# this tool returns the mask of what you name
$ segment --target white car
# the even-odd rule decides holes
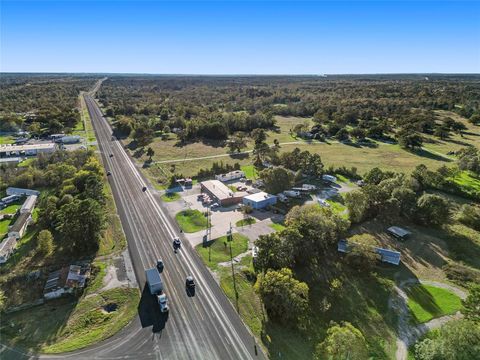
[[[157,296],[159,307],[160,305],[160,311],[163,313],[165,313],[169,311],[168,299],[166,295],[164,294],[162,294]]]

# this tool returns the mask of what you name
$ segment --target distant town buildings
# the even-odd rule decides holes
[[[34,156],[40,153],[53,153],[56,149],[56,143],[39,143],[37,144],[32,144],[14,145],[8,144],[4,145],[0,145],[0,157],[7,157],[30,156]]]

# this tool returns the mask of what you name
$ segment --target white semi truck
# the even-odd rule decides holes
[[[160,308],[161,312],[166,312],[169,310],[168,305],[168,300],[165,294],[163,294],[163,283],[160,274],[159,270],[155,267],[150,269],[145,270],[146,279],[151,295],[155,296],[157,302]]]

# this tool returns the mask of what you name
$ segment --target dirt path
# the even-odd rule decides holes
[[[448,284],[432,281],[411,279],[402,282],[397,286],[395,286],[396,295],[392,296],[389,301],[389,306],[398,312],[397,346],[396,357],[397,360],[406,360],[408,356],[408,348],[413,344],[423,335],[430,330],[437,328],[454,319],[460,319],[463,315],[459,312],[452,315],[448,315],[433,319],[428,322],[414,326],[410,325],[410,313],[407,305],[408,297],[403,289],[407,286],[418,283],[435,286],[446,289],[453,292],[462,299],[466,298],[467,294],[466,292],[454,286]]]

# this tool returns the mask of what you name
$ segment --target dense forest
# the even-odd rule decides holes
[[[453,110],[476,124],[480,123],[480,77],[475,75],[431,75],[427,76],[413,75],[379,75],[375,76],[271,76],[241,77],[117,76],[109,78],[102,86],[98,96],[108,116],[116,119],[117,129],[127,135],[142,127],[142,138],[146,129],[148,134],[174,130],[182,141],[194,141],[201,138],[216,140],[225,140],[235,133],[248,133],[257,128],[273,128],[275,124],[274,115],[305,117],[312,118],[316,124],[311,128],[298,129],[320,140],[333,137],[341,141],[361,140],[365,138],[397,140],[405,148],[414,148],[422,145],[422,133],[434,134],[439,137],[447,137],[450,132],[462,132],[465,125],[448,118],[441,123],[436,122],[433,110]]]
[[[2,80],[0,84],[0,131],[8,132],[20,130],[27,130],[36,135],[55,133],[63,131],[68,133],[72,130],[80,119],[80,115],[77,109],[78,103],[78,97],[81,91],[89,90],[98,78],[91,76],[85,76],[61,74],[2,74]]]

